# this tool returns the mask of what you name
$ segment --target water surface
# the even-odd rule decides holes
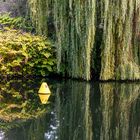
[[[13,128],[9,131],[5,133],[2,131],[0,131],[0,139],[9,140],[139,140],[140,138],[140,83],[111,83],[83,82],[68,80],[63,80],[59,81],[51,80],[46,79],[53,93],[53,100],[50,100],[51,104],[46,106],[50,106],[50,111],[37,119],[31,120],[27,122],[22,126]],[[35,85],[33,86],[37,89],[40,83],[34,81]],[[27,91],[30,89],[26,89]]]

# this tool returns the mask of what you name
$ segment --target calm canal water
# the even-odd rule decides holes
[[[47,106],[42,105],[47,110],[49,105],[49,109],[48,113],[37,119],[31,120],[27,122],[19,127],[12,128],[11,130],[6,132],[0,131],[0,140],[140,140],[140,83],[110,83],[86,82],[82,82],[70,80],[63,80],[59,81],[46,79],[43,81],[46,81],[50,87],[52,92],[52,96],[50,99],[50,104],[46,105]],[[30,89],[29,87],[35,88],[37,93],[41,80],[36,79],[31,81],[32,85],[28,84],[28,89],[24,88],[21,90],[26,90],[27,93]],[[21,88],[18,84],[17,89]],[[31,98],[38,98],[36,96]],[[38,100],[36,99],[36,105]]]

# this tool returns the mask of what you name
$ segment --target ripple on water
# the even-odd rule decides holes
[[[0,131],[0,140],[4,140],[5,135],[3,134],[6,134],[2,131]]]

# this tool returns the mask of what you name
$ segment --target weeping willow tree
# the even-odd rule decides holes
[[[113,1],[109,1],[107,0],[102,7],[103,11],[102,15],[100,16],[102,17],[104,26],[103,27],[103,37],[101,57],[101,72],[100,79],[106,80],[111,79],[120,79],[124,80],[129,79],[140,79],[140,48],[139,44],[140,38],[140,17],[139,13],[140,7],[140,1],[138,0]]]
[[[32,20],[34,27],[35,27],[38,34],[47,34],[48,28],[47,24],[49,12],[47,11],[49,11],[48,8],[49,10],[48,6],[49,2],[48,4],[48,0],[28,0],[28,4],[31,8],[30,9],[30,16]]]
[[[34,23],[39,33],[46,33],[52,28],[49,28],[49,22],[52,22],[55,27],[55,31],[57,52],[57,72],[63,75],[75,78],[81,78],[87,80],[89,80],[96,75],[98,75],[98,78],[102,80],[128,80],[126,79],[135,80],[140,79],[140,14],[140,0],[120,0],[116,1],[104,0],[85,0],[87,1],[79,0],[38,0],[28,0],[31,11],[31,16]],[[48,20],[51,18],[52,20]]]

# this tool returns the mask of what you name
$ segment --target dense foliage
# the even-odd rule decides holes
[[[10,14],[1,14],[0,17],[0,24],[1,28],[2,28],[6,26],[10,28],[21,29],[25,31],[32,32],[34,31],[34,29],[31,22],[29,18],[17,17],[11,17]]]
[[[4,30],[0,30],[0,75],[20,75],[24,76],[31,75],[40,75],[45,76],[55,71],[55,65],[56,61],[54,55],[54,49],[50,41],[49,41],[45,38],[38,36],[31,35],[30,33],[26,33],[21,31],[7,28],[2,29]]]
[[[56,25],[55,26],[56,39],[57,49],[57,72],[62,74],[68,76],[75,78],[80,78],[88,80],[97,76],[101,80],[136,80],[140,79],[140,14],[140,1],[133,0],[114,1],[106,0],[85,0],[87,1],[79,0],[53,0],[49,1],[41,0],[28,0],[29,5],[31,13],[31,18],[34,23],[38,33],[44,34],[43,30],[44,31],[52,30],[52,28],[47,28],[50,24],[50,20],[48,19],[53,19],[51,24]]]

